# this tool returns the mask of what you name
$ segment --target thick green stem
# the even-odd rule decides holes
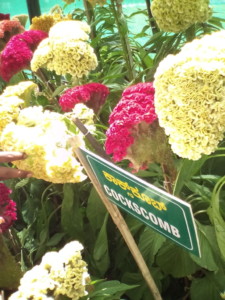
[[[95,39],[97,35],[96,26],[94,25],[95,21],[95,17],[94,10],[92,6],[87,0],[83,0],[83,2],[87,19],[87,21],[91,28],[91,32],[90,35],[91,40]],[[100,49],[99,45],[96,45],[95,48],[95,53],[98,59],[99,64],[99,68],[101,68]]]
[[[126,62],[127,70],[128,74],[128,78],[130,81],[134,80],[135,76],[135,69],[132,55],[132,51],[130,45],[128,35],[128,30],[126,21],[122,11],[122,5],[120,0],[112,0],[111,3],[113,5],[111,5],[116,24],[119,32],[121,43],[122,45],[124,58]]]

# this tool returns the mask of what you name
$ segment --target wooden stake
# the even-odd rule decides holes
[[[137,245],[124,219],[116,205],[110,202],[103,191],[96,177],[83,156],[79,148],[76,150],[76,154],[85,169],[87,174],[99,195],[105,206],[119,230],[136,262],[149,288],[155,300],[162,300],[162,298],[159,291],[149,270]]]

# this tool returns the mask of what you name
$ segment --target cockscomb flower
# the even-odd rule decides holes
[[[0,21],[5,20],[9,20],[10,18],[10,14],[6,14],[0,13]]]
[[[168,1],[160,0],[153,0],[151,6],[151,10],[156,22],[160,29],[164,31],[173,32],[177,33],[185,30],[195,23],[200,22],[205,22],[211,17],[212,11],[209,5],[209,0],[189,0],[185,1],[181,0],[172,0]]]
[[[30,29],[35,30],[40,30],[48,33],[51,27],[58,22],[65,20],[71,20],[73,16],[69,15],[63,16],[60,14],[52,14],[50,15],[43,15],[36,17],[32,18],[32,22],[30,28]]]
[[[22,81],[15,85],[11,85],[6,87],[3,92],[0,96],[0,104],[4,105],[4,101],[6,103],[7,101],[8,100],[3,98],[6,97],[16,96],[25,101],[24,106],[26,103],[28,104],[32,94],[38,91],[38,87],[37,84],[32,81]]]
[[[8,229],[13,223],[17,218],[16,211],[16,203],[12,200],[10,199],[9,195],[11,194],[11,190],[3,183],[0,183],[0,234]]]
[[[83,181],[87,177],[82,173],[83,169],[75,157],[74,150],[79,146],[84,145],[83,136],[78,131],[76,135],[67,128],[71,126],[67,117],[58,113],[47,111],[43,111],[43,107],[37,106],[21,109],[16,123],[10,123],[3,130],[0,141],[0,145],[3,151],[15,151],[24,152],[27,154],[27,158],[23,160],[13,162],[19,169],[28,170],[33,173],[33,177],[55,183],[78,182]]]
[[[12,36],[16,35],[25,31],[25,28],[23,27],[18,19],[13,19],[11,20],[4,20],[0,21],[0,51],[3,49]]]
[[[225,29],[203,37],[186,44],[177,55],[169,55],[160,63],[155,75],[154,85],[156,90],[155,101],[156,110],[159,120],[159,124],[165,129],[165,133],[169,136],[169,142],[171,145],[173,152],[181,157],[193,160],[198,160],[203,154],[208,155],[216,150],[219,143],[224,138],[225,126],[224,120],[225,116],[225,81],[224,77],[225,73]]]
[[[18,85],[8,86],[6,87],[3,92],[0,96],[0,135],[5,126],[11,122],[16,122],[19,115],[20,109],[24,108],[25,106],[29,106],[29,104],[30,98],[32,93],[37,90],[37,86],[34,82],[30,81],[26,81],[16,84]]]
[[[4,97],[0,97],[0,135],[5,127],[10,123],[17,120],[21,106],[23,106],[24,102],[22,99],[16,96],[7,97],[7,99]]]
[[[81,251],[83,250],[83,246],[78,241],[72,241],[64,246],[59,252],[49,252],[44,255],[40,264],[25,273],[21,279],[18,291],[10,296],[9,300],[30,299],[47,299],[45,300],[55,299],[60,295],[69,297],[69,299],[78,300],[87,294],[86,289],[89,279],[89,275],[87,271],[87,264],[82,258]]]
[[[33,52],[41,41],[47,37],[47,33],[41,31],[35,30],[28,30],[11,38],[1,53],[0,58],[0,75],[5,81],[9,81],[11,77],[20,71],[24,69],[29,68],[30,64],[33,54]]]
[[[72,110],[78,102],[79,103],[84,103],[89,107],[93,109],[95,113],[97,113],[104,103],[109,93],[109,89],[104,85],[99,83],[90,83],[79,86],[78,86],[68,89],[60,96],[59,103],[63,111],[67,112]]]
[[[106,0],[88,0],[88,1],[94,8],[98,3],[100,6],[104,6],[102,5],[106,4]]]
[[[96,68],[97,64],[97,59],[93,49],[88,43],[87,41],[89,37],[88,34],[91,28],[84,22],[72,20],[70,21],[63,21],[59,22],[52,27],[49,32],[49,38],[42,41],[34,53],[31,63],[31,70],[36,71],[42,67],[55,72],[59,75],[64,75],[69,74],[76,78],[81,78],[88,75],[90,71]]]
[[[107,154],[113,154],[114,161],[119,161],[123,159],[129,159],[131,162],[134,169],[138,170],[138,169],[146,166],[150,158],[149,154],[151,150],[146,150],[149,143],[152,140],[150,126],[157,118],[154,106],[154,89],[152,83],[139,83],[139,84],[129,87],[123,92],[122,97],[110,116],[109,121],[110,126],[106,133],[106,141],[105,146]]]

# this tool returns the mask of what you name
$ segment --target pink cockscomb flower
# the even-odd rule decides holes
[[[23,27],[18,19],[14,19],[12,20],[4,20],[0,21],[0,51],[3,49],[12,36],[19,34],[25,31],[25,28]]]
[[[11,191],[5,184],[1,183],[0,184],[0,233],[1,233],[7,230],[13,223],[17,218],[16,211],[16,203],[8,197],[10,196]]]
[[[95,113],[97,113],[104,103],[109,93],[109,89],[104,85],[99,83],[89,83],[83,85],[74,87],[69,89],[63,94],[61,96],[59,100],[59,103],[63,111],[68,112],[72,110],[77,103],[85,103],[88,107],[93,109]]]
[[[30,62],[33,56],[33,53],[38,45],[42,40],[48,36],[47,33],[37,30],[29,30],[19,34],[13,36],[6,45],[0,56],[0,75],[5,81],[9,81],[11,77],[20,71],[24,69],[29,68]]]
[[[0,21],[5,20],[9,20],[10,18],[10,14],[6,14],[0,13]]]
[[[130,166],[137,170],[146,167],[148,163],[152,160],[149,155],[148,151],[152,151],[148,147],[152,142],[152,131],[150,126],[157,118],[154,106],[154,89],[152,83],[148,82],[149,83],[140,83],[125,89],[119,102],[114,109],[110,116],[109,121],[110,125],[106,133],[106,141],[105,146],[107,154],[113,154],[113,159],[115,162],[123,159],[127,159],[131,162]]]

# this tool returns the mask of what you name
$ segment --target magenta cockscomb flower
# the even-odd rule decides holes
[[[157,119],[154,106],[154,92],[153,84],[149,82],[150,83],[141,83],[127,88],[124,91],[121,99],[114,109],[110,116],[109,121],[110,126],[106,133],[106,141],[105,146],[107,154],[113,154],[113,161],[120,161],[123,159],[129,159],[131,163],[130,166],[137,170],[146,167],[150,161],[147,147],[152,141],[150,125]]]
[[[59,103],[63,111],[68,112],[72,110],[77,103],[85,103],[88,107],[93,109],[96,114],[104,103],[109,93],[109,89],[104,85],[99,83],[89,83],[83,85],[74,87],[69,89],[63,94],[61,96],[59,100]]]
[[[17,218],[16,211],[16,203],[12,200],[11,200],[9,196],[11,192],[11,191],[5,184],[1,183],[0,184],[0,233],[1,233],[7,230],[13,223]]]
[[[0,21],[5,20],[10,20],[10,14],[6,14],[0,13]]]
[[[29,68],[30,62],[33,56],[33,53],[38,45],[42,40],[48,36],[47,33],[37,30],[29,30],[19,34],[13,36],[6,45],[0,56],[0,75],[5,81],[9,81],[11,77],[20,71],[24,69]]]

